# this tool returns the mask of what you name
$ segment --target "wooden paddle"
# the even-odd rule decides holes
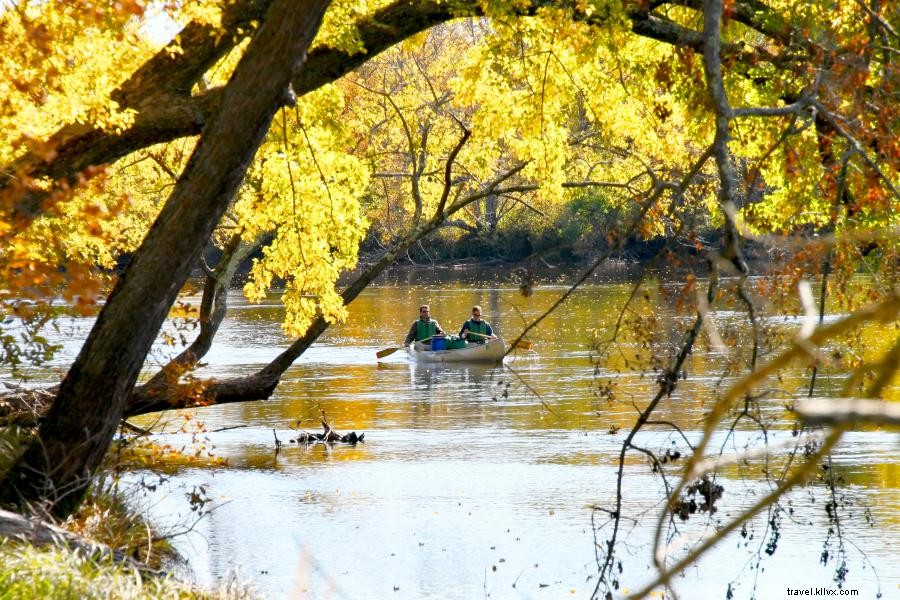
[[[525,340],[521,340],[516,343],[516,347],[522,349],[529,350],[533,348],[533,343],[529,341]],[[492,336],[475,332],[469,331],[468,334],[490,339],[494,339],[498,336]]]
[[[383,358],[397,351],[403,349],[398,347],[393,347],[377,351],[376,354],[377,359]]]
[[[376,354],[377,359],[380,359],[390,355],[399,350],[404,349],[401,347],[391,347],[393,348],[388,348],[377,351]],[[417,340],[417,342],[427,342],[433,339],[433,337],[445,337],[443,336],[432,336],[421,340]]]
[[[485,338],[492,339],[494,339],[498,336],[483,334],[471,331],[468,331],[467,335],[473,335]]]

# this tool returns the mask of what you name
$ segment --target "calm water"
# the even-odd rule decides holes
[[[188,427],[200,420],[207,434],[173,433],[159,436],[159,442],[190,447],[198,441],[229,462],[226,467],[179,470],[143,500],[154,519],[177,529],[194,524],[191,533],[175,538],[198,583],[219,584],[234,576],[251,581],[265,598],[538,598],[587,597],[595,589],[597,571],[590,505],[609,506],[615,494],[616,459],[628,427],[655,390],[653,378],[601,369],[600,380],[616,382],[616,401],[598,398],[590,351],[591,330],[608,331],[630,289],[627,284],[595,283],[580,291],[533,334],[534,352],[517,352],[502,366],[423,367],[410,362],[402,351],[376,362],[375,350],[398,345],[423,301],[446,330],[456,332],[476,302],[498,333],[510,339],[554,301],[563,286],[543,286],[527,299],[510,283],[471,283],[451,277],[421,285],[407,281],[370,288],[352,306],[349,322],[332,328],[290,369],[270,401],[206,408],[193,412]],[[786,588],[833,587],[834,563],[819,564],[828,526],[821,484],[796,491],[782,523],[777,552],[770,558],[762,550],[771,539],[765,517],[753,521],[745,538],[735,534],[675,584],[685,597],[725,597],[727,582],[734,581],[738,597],[787,598]],[[872,599],[880,588],[887,598],[900,596],[896,541],[900,535],[900,471],[895,463],[899,437],[893,432],[862,431],[849,434],[835,455],[835,469],[847,483],[839,491],[848,509],[840,526],[848,544],[848,588]],[[257,369],[289,343],[278,328],[282,313],[277,302],[251,306],[234,295],[229,317],[207,359],[206,375],[229,376]],[[660,405],[659,418],[678,422],[688,437],[697,439],[705,400],[723,385],[724,356],[697,351],[675,398]],[[625,482],[626,512],[633,517],[656,514],[662,483],[639,454],[633,453]],[[627,545],[621,547],[623,593],[648,581],[650,525],[623,522]],[[718,477],[726,489],[715,520],[723,520],[770,489],[757,464],[746,467],[744,480],[731,468]],[[366,432],[366,442],[353,447],[288,445],[294,427],[317,431],[321,409],[340,431]],[[685,447],[681,438],[657,427],[640,435],[636,443],[654,450]],[[691,320],[685,316],[654,339],[651,353],[663,359]],[[197,523],[184,495],[201,485],[215,509]],[[736,450],[758,440],[760,434],[749,428],[717,443]],[[686,541],[714,527],[693,519],[683,529]],[[186,422],[183,416],[168,413],[158,425],[176,433]],[[715,317],[723,331],[736,324],[741,314],[722,310]],[[768,400],[764,412],[772,417],[784,411],[784,393]],[[655,296],[649,314],[666,315],[672,307]],[[839,386],[835,373],[824,372],[820,381],[825,390]],[[804,380],[799,372],[778,385],[788,389]],[[790,430],[770,431],[773,441],[791,439]],[[634,343],[623,355],[634,357],[647,351]],[[272,429],[287,446],[276,454]],[[760,572],[753,569],[757,553],[765,557]],[[138,473],[134,477],[156,482],[153,473]]]

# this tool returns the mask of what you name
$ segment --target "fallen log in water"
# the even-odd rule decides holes
[[[294,439],[290,439],[289,443],[308,444],[320,442],[327,442],[331,443],[336,442],[355,444],[358,442],[363,442],[365,433],[357,435],[356,431],[341,435],[334,431],[327,431],[324,433],[318,433],[302,432]]]
[[[354,445],[359,442],[363,442],[365,433],[358,434],[354,431],[347,434],[341,434],[334,430],[326,420],[323,411],[321,422],[324,430],[323,433],[301,432],[294,438],[289,440],[290,443],[305,444],[312,444],[320,442],[333,443],[340,442]],[[280,444],[276,438],[276,444]]]

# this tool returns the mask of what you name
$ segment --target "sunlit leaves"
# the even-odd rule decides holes
[[[390,0],[333,0],[325,16],[315,41],[313,47],[321,45],[341,50],[349,54],[365,52],[365,50],[356,25],[357,21],[370,15],[375,11],[384,6],[390,4]]]
[[[0,60],[0,124],[12,146],[0,146],[0,162],[9,163],[20,150],[14,142],[44,138],[62,124],[70,122],[92,123],[114,130],[130,124],[131,115],[109,98],[109,92],[137,66],[139,60],[148,49],[138,34],[137,7],[130,3],[111,3],[88,4],[64,2],[20,2],[0,13],[0,40],[5,48]]]
[[[326,87],[300,102],[294,110],[287,109],[280,115],[248,176],[248,181],[233,211],[247,241],[269,236],[272,240],[264,246],[261,259],[254,260],[250,280],[243,290],[250,300],[262,300],[272,285],[284,285],[283,302],[286,308],[285,330],[292,335],[301,335],[319,313],[332,322],[346,317],[345,307],[334,286],[341,273],[355,266],[359,244],[366,226],[358,203],[368,182],[368,172],[358,159],[344,151],[348,144],[347,130],[336,116],[342,111],[342,98],[334,87]]]
[[[54,192],[40,202],[43,216],[34,221],[16,216],[29,193],[49,189],[51,183],[26,177],[13,162],[16,156],[30,150],[37,159],[48,163],[57,158],[57,143],[49,135],[64,124],[85,124],[115,133],[133,124],[133,114],[110,99],[110,93],[147,55],[149,48],[138,33],[144,6],[142,2],[23,2],[7,3],[0,14],[0,41],[5,49],[0,59],[0,127],[9,143],[0,145],[0,162],[13,165],[2,174],[11,180],[0,193],[0,315],[3,319],[4,354],[0,362],[15,367],[21,362],[42,362],[53,350],[40,335],[40,327],[67,310],[87,315],[95,309],[106,278],[98,267],[110,269],[123,249],[116,221],[130,203],[127,195],[106,192],[107,172],[102,166],[89,167],[67,181],[55,183]],[[11,331],[17,331],[18,351],[9,342]],[[146,221],[142,226],[141,238],[146,231]]]
[[[652,76],[670,51],[656,42],[630,36],[620,39],[613,29],[598,36],[593,28],[561,18],[559,11],[543,11],[538,18],[519,20],[507,26],[496,26],[480,45],[474,48],[454,84],[460,99],[478,107],[473,116],[474,139],[487,138],[519,159],[529,162],[524,175],[541,183],[539,207],[550,215],[558,211],[571,193],[562,190],[562,182],[597,181],[634,182],[635,189],[646,189],[649,179],[640,180],[648,166],[662,175],[677,165],[684,165],[704,147],[709,121],[697,120],[675,94],[669,79]],[[635,190],[617,193],[622,202],[631,201]],[[706,134],[698,126],[706,124]]]

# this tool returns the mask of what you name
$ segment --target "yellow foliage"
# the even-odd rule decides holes
[[[359,37],[357,26],[357,21],[384,6],[390,4],[391,0],[332,0],[312,47],[325,46],[341,50],[349,54],[364,53],[365,49]]]
[[[486,0],[448,3],[460,15],[479,11],[489,17],[460,20],[422,32],[372,59],[344,79],[304,96],[296,107],[280,112],[215,240],[219,245],[237,231],[248,244],[264,244],[244,291],[254,301],[283,285],[287,332],[299,335],[318,313],[333,322],[346,314],[334,286],[341,273],[354,266],[368,220],[377,224],[379,239],[389,242],[413,227],[412,214],[430,218],[443,195],[448,157],[466,129],[472,134],[453,161],[449,202],[484,190],[488,183],[519,166],[523,168],[507,183],[535,190],[522,198],[480,198],[454,216],[459,226],[477,233],[513,220],[545,228],[566,214],[570,201],[591,191],[620,211],[636,210],[655,180],[677,181],[712,141],[714,129],[701,57],[695,52],[633,34],[628,3],[618,0],[580,0],[572,5],[548,3],[527,18],[511,17],[532,4],[523,0]],[[58,141],[51,138],[62,125],[90,124],[114,133],[130,127],[136,115],[110,98],[110,92],[151,55],[157,42],[146,39],[148,22],[221,24],[224,3],[215,0],[155,6],[147,15],[141,2],[70,3],[19,1],[0,13],[0,35],[5,51],[0,60],[0,126],[11,143],[0,147],[0,161],[9,166],[27,148],[49,161],[56,156]],[[98,274],[115,266],[118,256],[136,250],[189,158],[195,140],[185,139],[138,151],[108,169],[96,169],[53,199],[59,202],[23,231],[9,219],[11,205],[0,205],[0,237],[5,243],[0,288],[30,297],[61,294],[85,307],[94,304],[104,279]],[[729,147],[745,188],[759,195],[741,208],[740,225],[752,233],[792,231],[799,227],[896,227],[896,200],[868,169],[850,168],[847,181],[856,198],[847,219],[835,218],[835,173],[822,164],[820,132],[805,118],[735,118]],[[832,7],[776,0],[768,27],[779,28],[787,21],[810,40],[846,39],[848,52],[828,58],[832,67],[820,79],[824,97],[847,115],[846,127],[882,132],[883,169],[896,186],[896,143],[890,112],[874,115],[850,92],[892,79],[874,60],[866,71],[852,68],[867,26],[856,3],[842,0]],[[786,93],[804,89],[816,72],[803,63],[776,70],[770,61],[746,60],[724,68],[728,99],[735,108],[782,105]],[[680,196],[664,195],[638,232],[649,238],[676,230],[683,220],[700,218],[711,228],[721,223],[716,170],[710,160],[693,187]],[[331,4],[314,45],[354,54],[364,53],[357,26],[390,0],[337,0]],[[726,17],[722,41],[747,53],[781,53],[783,41]],[[210,68],[194,92],[225,84],[246,47],[245,39]],[[670,23],[699,31],[703,14],[687,6],[668,6],[665,14]],[[21,180],[21,187],[48,189],[48,181]],[[837,157],[853,148],[837,139],[832,150]],[[169,51],[184,53],[176,39]],[[413,169],[420,173],[413,190]]]
[[[291,335],[301,335],[319,313],[330,322],[345,319],[346,311],[335,287],[338,277],[356,264],[358,248],[366,227],[359,202],[368,182],[368,172],[359,159],[344,151],[348,144],[348,130],[337,116],[343,111],[342,97],[332,85],[306,96],[293,110],[284,110],[260,150],[232,214],[241,225],[243,238],[250,241],[272,233],[273,240],[263,248],[263,258],[254,261],[249,281],[243,290],[251,301],[263,300],[272,285],[284,285],[282,300],[286,308],[285,331]]]
[[[121,130],[132,122],[133,112],[121,110],[109,96],[111,91],[149,55],[149,46],[138,33],[140,21],[135,14],[111,3],[87,4],[63,2],[19,2],[16,6],[0,13],[0,36],[5,50],[0,57],[0,127],[12,144],[0,146],[0,162],[10,163],[28,141],[44,139],[65,123],[89,123],[113,131]]]

